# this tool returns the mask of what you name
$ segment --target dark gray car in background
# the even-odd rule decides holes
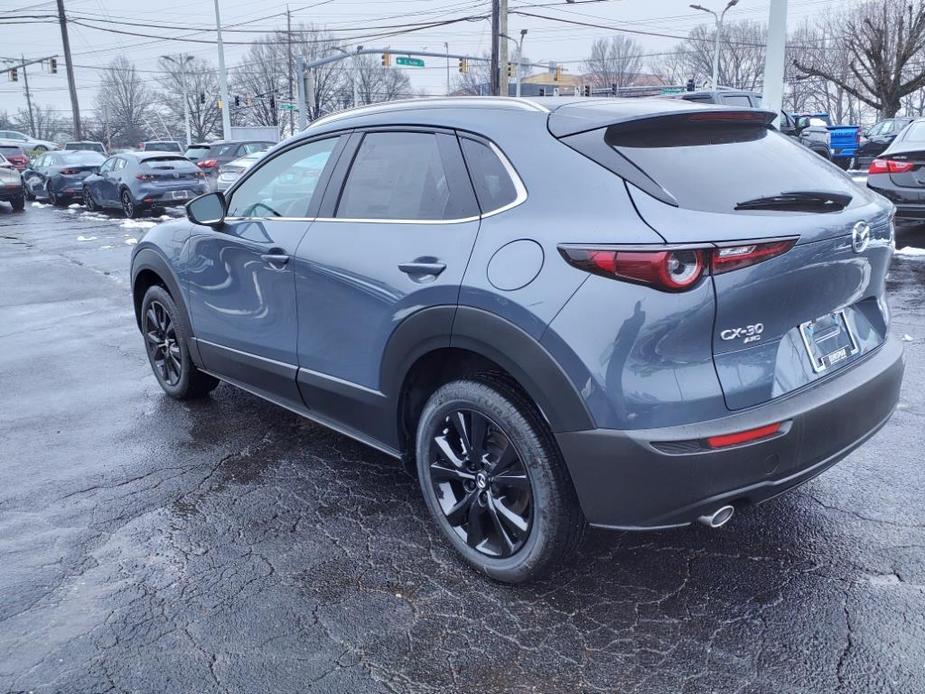
[[[868,187],[892,201],[896,206],[897,218],[904,221],[918,221],[925,220],[925,118],[917,118],[907,125],[884,151],[871,161],[868,170],[867,183]]]
[[[22,174],[27,199],[45,200],[56,205],[62,205],[81,198],[84,179],[96,172],[106,158],[97,152],[83,151],[57,151],[42,154],[34,159]]]
[[[208,190],[204,175],[194,164],[181,155],[154,151],[150,152],[126,152],[110,157],[100,166],[98,171],[83,181],[82,198],[87,209],[93,211],[105,208],[121,209],[124,215],[129,218],[137,217],[147,211],[183,204]]]
[[[205,195],[187,205],[189,219],[166,222],[150,230],[133,251],[131,274],[136,315],[154,373],[165,392],[180,399],[207,395],[222,379],[401,459],[418,475],[426,505],[447,541],[474,567],[501,581],[531,580],[570,555],[586,524],[628,531],[727,522],[735,509],[763,502],[823,472],[879,430],[896,406],[903,373],[902,345],[890,334],[884,283],[893,251],[892,206],[770,126],[770,112],[660,100],[459,98],[394,102],[323,118],[270,153],[226,192]]]
[[[225,140],[211,144],[207,153],[200,156],[195,162],[206,174],[213,188],[222,165],[252,153],[266,150],[276,144],[270,141],[254,140],[243,140],[229,141]]]

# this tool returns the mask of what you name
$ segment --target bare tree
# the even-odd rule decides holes
[[[27,110],[21,108],[10,120],[10,128],[26,132],[30,131],[30,123],[34,122],[34,129],[33,136],[39,139],[54,140],[60,133],[69,138],[72,129],[68,119],[59,116],[53,107],[48,105],[44,107],[37,105],[33,105],[31,120]]]
[[[133,64],[122,55],[112,61],[102,74],[101,85],[97,95],[96,108],[112,143],[125,146],[132,145],[144,140],[151,129],[151,119],[156,117],[153,110],[154,98],[153,93],[145,84]]]
[[[381,66],[378,56],[368,55],[358,55],[353,57],[345,64],[346,70],[342,96],[343,100],[349,100],[348,95],[352,98],[353,89],[355,81],[358,105],[367,104],[409,97],[412,95],[410,80],[403,70],[396,68],[388,68]]]
[[[453,95],[476,96],[490,94],[490,66],[488,53],[481,56],[486,60],[467,61],[467,72],[459,73],[454,82]]]
[[[191,136],[196,141],[203,141],[221,131],[221,111],[218,105],[219,90],[216,70],[208,61],[198,58],[186,62],[182,72],[177,63],[161,59],[160,64],[165,75],[158,80],[161,87],[158,99],[163,108],[165,119],[173,133],[185,133],[183,95],[185,79],[187,104],[190,116]]]
[[[585,61],[585,70],[593,88],[600,88],[615,86],[619,88],[633,84],[637,75],[641,72],[643,51],[638,42],[622,34],[618,34],[608,39],[596,39],[592,44],[590,57]]]
[[[878,110],[883,117],[892,117],[899,111],[903,97],[925,87],[925,73],[915,69],[920,66],[917,59],[925,48],[925,5],[922,0],[878,0],[863,3],[839,19],[843,30],[833,37],[832,45],[842,47],[849,56],[850,78],[846,78],[826,60],[824,55],[813,56],[812,60],[795,60],[795,66],[808,75],[818,77],[836,85],[861,101]]]

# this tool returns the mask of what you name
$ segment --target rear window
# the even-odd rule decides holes
[[[201,158],[209,151],[210,147],[207,145],[205,146],[193,146],[188,148],[185,153],[185,157],[195,160]]]
[[[21,155],[22,151],[20,147],[16,146],[8,146],[0,145],[0,154],[8,156],[14,156]]]
[[[59,155],[61,161],[66,164],[83,165],[97,165],[102,163],[105,159],[103,156],[95,152],[87,151],[75,151],[71,152],[65,152]]]
[[[199,170],[197,166],[186,158],[178,156],[170,157],[165,156],[163,157],[156,157],[148,158],[142,161],[140,165],[152,168],[163,168],[168,167],[177,170]]]
[[[683,208],[714,212],[732,213],[738,203],[790,191],[828,191],[855,196],[857,191],[851,181],[815,153],[768,127],[750,124],[685,124],[671,127],[626,129],[610,128],[604,132],[603,142],[631,161],[672,195]]]
[[[238,143],[230,143],[226,144],[220,144],[212,146],[209,151],[210,158],[216,157],[229,156],[234,154],[239,146]]]
[[[177,152],[181,151],[179,145],[174,142],[149,142],[144,145],[144,151],[160,151]]]
[[[908,127],[902,138],[903,141],[916,142],[925,141],[925,122],[918,121],[920,122],[914,122],[910,125]]]

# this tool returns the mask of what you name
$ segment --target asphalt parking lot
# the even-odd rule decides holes
[[[717,532],[700,527],[646,534],[588,533],[576,562],[540,584],[515,588],[498,585],[465,569],[431,526],[414,481],[383,455],[223,384],[201,404],[177,403],[163,395],[148,366],[133,318],[127,277],[129,252],[147,223],[42,206],[17,214],[0,204],[0,692],[673,692],[925,692],[925,251],[898,254],[889,278],[894,331],[906,338],[907,373],[900,407],[886,428],[839,465],[800,489],[739,516]],[[925,248],[925,228],[902,232],[898,248]]]

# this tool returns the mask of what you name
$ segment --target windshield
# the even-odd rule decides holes
[[[68,165],[95,166],[100,164],[106,159],[97,152],[84,151],[63,152],[59,156],[61,162]]]
[[[180,148],[178,144],[174,142],[147,142],[144,147],[145,151],[158,151],[179,152]]]
[[[739,203],[793,191],[824,191],[856,196],[858,191],[852,182],[815,153],[774,130],[754,124],[698,124],[664,128],[611,128],[605,137],[605,142],[632,162],[673,195],[682,208],[716,212],[734,212]]]

